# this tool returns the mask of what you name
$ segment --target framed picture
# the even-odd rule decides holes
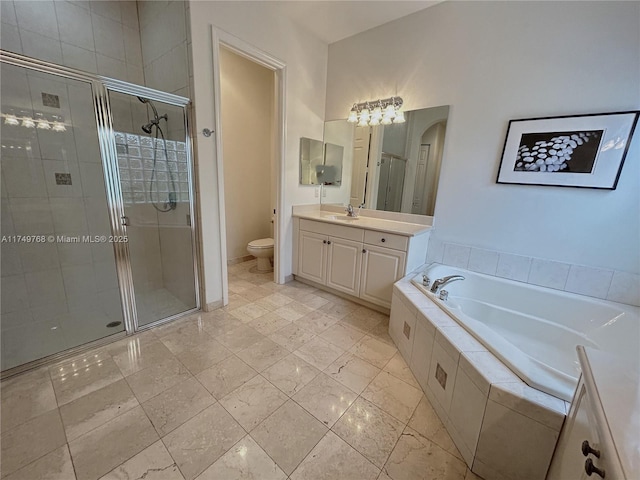
[[[633,134],[640,111],[510,120],[496,183],[575,187],[603,189],[615,189]]]

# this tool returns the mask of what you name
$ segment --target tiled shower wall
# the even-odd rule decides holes
[[[3,49],[62,65],[135,83],[144,85],[144,78],[137,5],[136,1],[19,1],[1,0],[1,45]]]
[[[142,63],[147,86],[160,90],[191,98],[190,91],[189,61],[188,48],[190,40],[188,14],[189,2],[177,1],[146,1],[138,2],[138,6],[142,52]]]
[[[545,287],[636,306],[640,306],[640,275],[629,272],[571,264],[533,257],[524,256],[452,243],[442,242],[432,235],[427,254],[427,262],[436,262],[485,274]]]

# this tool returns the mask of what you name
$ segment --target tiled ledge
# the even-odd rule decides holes
[[[394,285],[389,332],[423,390],[471,470],[484,478],[544,480],[569,404],[564,401],[528,386],[446,313],[410,283],[410,277],[406,277]],[[535,446],[535,456],[530,453],[531,445]]]
[[[513,254],[452,243],[442,243],[432,236],[427,250],[427,263],[436,262],[481,273],[554,289],[636,306],[640,306],[640,275],[628,272],[584,266]]]

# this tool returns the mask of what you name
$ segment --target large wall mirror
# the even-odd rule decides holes
[[[342,184],[351,188],[346,188],[341,201],[355,206],[362,205],[366,208],[432,216],[434,212],[448,116],[449,105],[405,112],[406,123],[361,127],[343,120],[325,122],[324,142],[343,147],[344,178]]]

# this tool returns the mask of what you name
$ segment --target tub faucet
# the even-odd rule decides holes
[[[459,275],[453,275],[449,276],[435,280],[432,285],[430,289],[430,293],[439,293],[440,288],[451,282],[459,280],[464,280],[466,277]]]

